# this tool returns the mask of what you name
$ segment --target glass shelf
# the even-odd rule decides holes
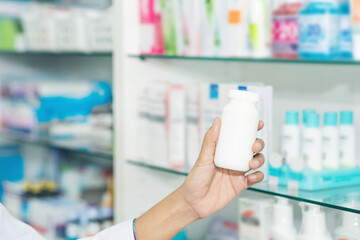
[[[48,147],[68,152],[74,153],[78,155],[84,155],[93,157],[107,160],[112,162],[113,158],[113,154],[110,149],[106,149],[105,147],[100,147],[93,144],[81,141],[75,142],[77,141],[55,141],[48,139],[44,138],[40,138],[28,135],[23,133],[11,131],[6,131],[2,130],[0,133],[0,138],[21,144],[29,144]]]
[[[355,202],[359,203],[360,201],[360,185],[351,187],[328,189],[330,190],[314,191],[306,191],[291,189],[289,189],[286,187],[272,185],[267,182],[262,182],[248,189],[249,191],[253,191],[269,195],[277,196],[287,198],[292,200],[314,204],[329,208],[360,214],[360,204],[358,204],[355,208],[352,203]],[[150,169],[178,175],[187,176],[187,171],[169,169],[162,167],[160,167],[145,163],[131,160],[126,161],[132,165],[138,166]]]
[[[257,63],[280,63],[303,64],[319,64],[328,65],[326,64],[333,65],[360,65],[360,61],[354,60],[339,59],[331,60],[315,60],[293,59],[287,59],[265,58],[250,58],[228,57],[198,57],[180,56],[158,55],[140,55],[130,54],[129,57],[134,58],[138,58],[142,60],[151,59],[179,60],[189,60],[212,61],[234,62]]]
[[[112,57],[112,52],[48,52],[27,51],[23,52],[9,51],[1,51],[0,49],[0,57],[1,55],[8,56],[58,56],[77,57]]]

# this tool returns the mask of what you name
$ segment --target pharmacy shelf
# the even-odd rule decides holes
[[[284,187],[272,185],[267,182],[263,182],[248,189],[248,190],[274,196],[277,196],[286,198],[300,202],[304,202],[318,205],[329,208],[360,214],[360,205],[352,206],[352,202],[360,202],[360,185],[351,187],[341,188],[336,188],[327,190],[317,191],[304,191],[292,189],[288,189],[287,187]],[[132,160],[128,160],[127,163],[133,165],[154,170],[183,176],[187,176],[189,174],[185,171],[170,169]]]
[[[53,141],[46,138],[35,137],[30,135],[18,132],[10,131],[3,131],[3,129],[0,133],[0,138],[9,141],[21,144],[27,144],[47,147],[51,148],[56,149],[81,156],[83,158],[96,158],[104,160],[107,162],[112,162],[113,158],[113,154],[110,149],[107,149],[96,146],[82,142],[77,143],[73,141],[66,141],[68,142],[60,141]]]
[[[55,52],[27,51],[23,52],[9,51],[1,51],[0,49],[0,56],[57,56],[76,57],[112,57],[112,52]]]
[[[158,55],[137,55],[131,54],[127,57],[133,58],[137,58],[141,60],[153,59],[174,60],[187,60],[210,61],[234,62],[255,63],[278,63],[301,64],[311,64],[334,65],[360,65],[360,61],[352,60],[339,59],[333,60],[315,60],[293,59],[287,59],[265,58],[249,58],[227,57],[192,57],[180,56]]]

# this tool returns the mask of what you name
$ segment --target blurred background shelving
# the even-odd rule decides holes
[[[227,62],[262,63],[275,63],[282,64],[280,63],[291,64],[311,64],[334,65],[360,65],[360,61],[351,59],[336,59],[328,60],[306,59],[296,59],[274,58],[260,58],[238,57],[224,57],[190,56],[154,55],[143,55],[129,54],[128,56],[131,58],[137,58],[143,60],[148,60],[156,59],[163,60],[181,60],[188,61],[186,60],[193,61],[206,61]]]
[[[29,224],[37,230],[47,239],[73,239],[88,236],[112,225],[114,221],[113,117],[112,87],[113,83],[112,2],[107,0],[99,1],[78,0],[66,1],[10,1],[0,1],[0,83],[1,87],[0,107],[1,111],[0,150],[0,168],[7,171],[0,171],[0,200],[15,217]],[[65,229],[72,223],[78,221],[81,216],[84,222],[73,235]],[[95,229],[88,229],[88,223],[96,220]],[[25,212],[24,205],[29,207]]]
[[[7,51],[0,51],[0,55],[7,56],[40,56],[49,57],[53,56],[66,57],[82,57],[80,56],[89,57],[112,57],[112,52],[45,52],[27,51],[23,52]]]

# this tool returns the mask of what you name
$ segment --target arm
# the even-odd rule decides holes
[[[205,136],[203,143],[202,149],[197,162],[182,186],[180,187],[136,220],[135,223],[136,233],[138,240],[167,240],[171,239],[186,226],[199,219],[205,218],[225,207],[229,203],[241,192],[247,188],[263,180],[264,176],[262,172],[256,172],[246,177],[244,172],[240,172],[218,168],[214,164],[214,157],[216,145],[220,130],[221,121],[217,118]],[[249,164],[251,169],[255,170],[262,166],[264,162],[264,156],[258,153],[265,147],[263,141],[258,139],[253,146],[253,150],[256,154]],[[259,130],[263,129],[264,123],[260,121],[259,126]]]

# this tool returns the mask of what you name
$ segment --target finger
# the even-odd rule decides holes
[[[258,126],[258,131],[260,131],[264,126],[265,125],[264,122],[260,120]]]
[[[253,173],[247,176],[246,176],[248,184],[248,187],[250,187],[260,182],[264,179],[264,174],[262,172],[258,171],[258,172]]]
[[[260,152],[264,149],[265,145],[264,141],[261,139],[256,139],[256,140],[252,147],[252,151],[255,153],[259,153]]]
[[[252,170],[255,170],[259,168],[264,164],[265,160],[265,159],[264,155],[259,153],[260,154],[256,154],[252,160],[250,161],[249,166]]]
[[[204,138],[199,158],[199,161],[213,161],[214,156],[215,154],[216,144],[219,136],[221,124],[221,122],[220,118],[216,118],[213,123],[212,127],[208,130]]]

